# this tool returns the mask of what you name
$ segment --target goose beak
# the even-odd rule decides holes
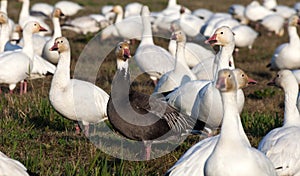
[[[210,37],[210,38],[205,41],[205,44],[211,44],[212,45],[217,42],[217,38],[216,40],[217,34],[214,34],[214,35]]]
[[[43,28],[45,27],[40,26],[39,31],[47,31],[47,29]]]
[[[176,34],[174,34],[171,36],[171,40],[177,40],[177,38]]]
[[[225,78],[226,77],[219,77],[218,79],[215,87],[218,89],[220,89],[220,90],[226,87]]]
[[[248,77],[248,85],[253,85],[257,84],[257,81],[253,79]]]
[[[127,48],[126,49],[125,47],[123,56],[125,60],[131,58],[130,50]]]
[[[53,51],[57,51],[58,50],[58,46],[57,43],[53,43],[55,44],[48,50]]]
[[[266,84],[269,86],[276,86],[275,82],[275,78]]]

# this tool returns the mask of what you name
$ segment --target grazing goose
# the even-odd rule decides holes
[[[60,9],[55,7],[52,13],[52,21],[54,28],[54,32],[50,40],[47,41],[43,47],[42,56],[45,59],[54,64],[57,64],[58,62],[59,55],[58,52],[53,52],[49,50],[53,44],[56,38],[62,36],[62,33],[60,25],[60,17],[63,17],[64,15]]]
[[[162,75],[169,71],[173,70],[175,65],[175,60],[173,56],[166,50],[164,48],[154,44],[153,40],[152,33],[151,25],[149,17],[150,14],[148,6],[143,6],[142,13],[143,32],[142,39],[135,53],[135,54],[134,58],[137,64],[142,71],[150,75],[150,77],[154,82],[155,86],[157,83],[158,79],[160,79]]]
[[[265,16],[276,13],[272,11],[261,5],[258,1],[254,0],[252,2],[248,4],[245,8],[245,13],[244,11],[246,18],[253,22],[257,22],[258,20],[262,20]]]
[[[151,145],[152,141],[158,138],[167,136],[171,134],[181,135],[181,133],[185,133],[193,128],[194,122],[188,117],[184,116],[159,98],[153,97],[130,89],[130,76],[128,68],[128,60],[130,57],[130,52],[128,43],[124,42],[120,42],[116,48],[117,62],[117,71],[113,80],[111,93],[107,108],[108,118],[114,129],[126,137],[132,140],[143,141],[145,146],[145,159],[150,160]]]
[[[77,3],[72,1],[59,1],[54,4],[54,7],[61,9],[62,11],[65,15],[71,17],[69,16],[74,16],[79,11],[83,9],[84,9],[84,7]]]
[[[296,15],[292,15],[294,16],[291,16],[288,23],[288,27],[289,43],[285,43],[278,46],[275,50],[270,62],[267,67],[270,67],[271,70],[290,69],[295,69],[300,68],[300,41],[299,36],[297,32],[297,27],[300,23],[299,17]]]
[[[160,78],[156,87],[155,88],[154,92],[162,93],[163,92],[168,92],[173,90],[177,87],[186,83],[192,80],[196,80],[197,79],[193,72],[191,71],[186,62],[185,55],[185,51],[186,37],[183,31],[179,30],[179,31],[174,32],[171,37],[171,40],[175,40],[177,45],[175,58],[176,60],[174,69],[166,73]]]
[[[300,143],[298,139],[300,138],[300,117],[299,112],[296,105],[299,88],[297,81],[294,76],[290,70],[280,70],[275,78],[269,84],[278,86],[284,90],[285,97],[284,122],[282,127],[279,127],[272,130],[265,136],[259,144],[258,149],[262,151],[273,163],[279,176],[294,175],[300,175],[300,153],[299,151]]]
[[[247,25],[239,25],[234,27],[233,26],[232,30],[235,35],[234,36],[235,40],[235,44],[236,50],[234,51],[239,51],[236,49],[246,47],[250,50],[251,50],[255,41],[259,35],[260,34],[249,26]]]
[[[219,94],[218,90],[216,90],[212,84],[213,84],[219,70],[226,68],[234,68],[232,64],[231,67],[229,63],[232,58],[232,54],[234,49],[234,36],[230,28],[226,27],[222,27],[215,31],[215,33],[205,42],[210,42],[216,45],[220,45],[221,48],[214,58],[206,60],[210,62],[201,63],[201,62],[197,65],[203,66],[202,74],[200,78],[197,74],[198,80],[192,81],[185,84],[179,87],[167,96],[168,102],[169,104],[178,109],[183,113],[191,116],[193,113],[197,115],[199,114],[195,112],[200,106],[196,105],[196,101],[202,102],[199,100],[197,100],[197,94],[201,97],[200,90],[204,91],[207,90],[202,88],[210,85],[211,89],[215,89],[216,94]],[[221,102],[220,96],[218,95],[219,101],[217,101],[219,106]],[[213,100],[206,102],[211,104]],[[217,107],[216,110],[220,109],[222,107]],[[220,118],[223,116],[219,115],[217,116]],[[211,107],[207,109],[208,111]],[[216,112],[223,113],[218,111]],[[243,102],[243,100],[240,101]]]
[[[264,17],[259,23],[261,25],[270,33],[267,35],[271,35],[271,33],[275,33],[276,35],[280,37],[284,35],[284,26],[285,20],[281,15],[274,13],[276,14],[271,14]]]
[[[32,37],[33,33],[37,33],[37,32],[45,30],[38,22],[31,21],[26,24],[23,31],[24,45],[22,49],[14,51],[9,51],[3,52],[0,56],[0,83],[4,83],[9,85],[10,93],[12,93],[17,83],[29,77],[32,72],[33,66],[35,61],[34,57],[33,44]],[[21,83],[21,85],[20,94],[25,93],[26,93],[26,85],[25,83],[24,88],[22,82]],[[25,88],[24,93],[22,89]]]
[[[204,175],[216,176],[221,175],[236,175],[251,176],[255,175],[276,176],[276,172],[272,163],[265,155],[258,150],[252,147],[251,146],[247,137],[241,125],[237,102],[237,91],[239,87],[238,83],[232,71],[228,70],[219,71],[219,74],[216,86],[219,90],[221,94],[222,98],[224,112],[222,125],[220,135],[216,144],[212,152],[206,161],[204,165]]]
[[[4,154],[5,153],[0,152],[0,174],[6,176],[11,176],[9,175],[18,176],[29,176],[29,174],[25,171],[27,171],[26,167],[21,163],[18,161],[14,159],[10,158]]]
[[[64,37],[58,37],[55,41],[54,45],[49,49],[53,51],[58,51],[59,55],[59,59],[56,70],[53,76],[50,89],[49,96],[50,101],[53,107],[60,113],[67,118],[76,121],[81,121],[85,127],[84,131],[86,136],[89,136],[89,123],[98,123],[106,119],[107,116],[106,109],[109,96],[105,91],[93,84],[89,82],[76,79],[71,79],[70,76],[71,49],[68,40]]]
[[[167,172],[166,175],[173,176],[178,175],[193,175],[204,176],[204,166],[205,162],[209,156],[212,152],[218,140],[220,135],[216,135],[216,136],[209,137],[200,141],[189,149]],[[247,76],[243,70],[239,69],[234,69],[233,72],[238,83],[239,89],[244,88],[248,86],[250,84],[256,83],[257,82],[253,80]],[[246,137],[245,131],[241,130],[240,133]],[[238,122],[239,128],[240,126],[242,130],[242,124],[240,120]],[[250,147],[250,142],[249,145]]]

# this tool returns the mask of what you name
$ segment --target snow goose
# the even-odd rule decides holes
[[[126,18],[130,16],[139,16],[141,13],[141,9],[142,11],[143,4],[142,4],[138,2],[131,2],[133,3],[129,3],[125,6],[125,10],[124,17]]]
[[[278,175],[282,176],[287,175],[300,175],[300,155],[299,150],[300,142],[297,140],[300,136],[300,119],[299,112],[296,105],[299,88],[297,81],[294,76],[290,70],[280,70],[277,74],[276,78],[269,83],[278,86],[284,90],[285,97],[284,122],[282,127],[279,127],[272,130],[265,136],[259,144],[258,149],[262,151],[272,162],[277,171]]]
[[[210,19],[210,18],[213,14],[213,12],[211,10],[203,8],[199,8],[195,10],[191,13],[201,19],[203,19],[205,22]]]
[[[47,30],[46,32],[38,33],[39,35],[44,36],[47,34],[51,34],[52,33],[52,29],[50,27],[43,19],[33,16],[30,15],[29,10],[30,4],[30,0],[20,0],[21,3],[22,1],[22,6],[21,10],[19,14],[19,19],[18,23],[23,29],[27,22],[32,21],[36,21],[40,24]]]
[[[153,41],[151,25],[149,18],[149,14],[150,14],[148,6],[143,6],[142,13],[143,32],[142,39],[135,53],[134,58],[140,69],[144,72],[150,75],[150,77],[154,82],[156,84],[158,79],[160,79],[162,75],[169,71],[173,70],[175,65],[175,60],[173,56],[166,50],[162,47],[155,45]]]
[[[281,36],[280,37],[284,35],[284,26],[285,20],[281,15],[274,13],[276,14],[271,14],[266,16],[261,20],[259,22],[260,26],[261,25],[268,30],[270,34],[271,33],[274,32],[277,36]]]
[[[215,31],[213,36],[206,41],[213,43],[220,46],[220,50],[214,58],[210,60],[209,64],[205,65],[204,63],[203,68],[205,72],[206,70],[206,75],[202,75],[203,79],[189,82],[179,87],[171,93],[167,95],[168,103],[172,106],[178,109],[183,113],[196,118],[205,122],[215,127],[219,125],[222,117],[222,113],[221,98],[218,90],[214,86],[218,71],[224,68],[235,68],[229,66],[229,62],[231,61],[234,48],[234,37],[232,32],[230,28],[226,27],[222,27]],[[241,112],[243,106],[244,100],[243,92],[239,90],[239,101],[240,105],[239,108]],[[210,121],[207,121],[208,116]]]
[[[296,15],[292,15],[294,16],[291,16],[288,23],[288,27],[289,43],[284,43],[280,45],[276,48],[272,57],[269,65],[268,66],[271,70],[286,69],[295,69],[300,68],[300,41],[299,36],[297,32],[297,26],[300,22],[299,17]]]
[[[236,51],[235,49],[236,52],[238,48],[248,47],[249,50],[251,50],[253,45],[255,41],[259,35],[260,34],[249,26],[247,25],[239,25],[234,27],[233,26],[232,30],[235,35],[234,34],[235,42]]]
[[[160,78],[156,87],[155,88],[154,92],[159,92],[159,93],[172,91],[174,89],[179,86],[184,84],[192,80],[196,80],[196,77],[192,71],[191,71],[186,62],[185,55],[185,51],[186,37],[183,31],[179,30],[180,31],[173,32],[171,38],[171,40],[175,40],[176,42],[176,48],[175,61],[175,65],[174,69],[166,73]]]
[[[108,118],[114,129],[124,136],[132,140],[143,141],[145,145],[145,159],[148,160],[150,159],[151,146],[152,140],[161,139],[171,134],[174,135],[180,135],[193,128],[194,123],[190,118],[181,114],[176,110],[168,105],[167,102],[161,100],[161,99],[135,91],[130,88],[130,76],[128,68],[128,60],[130,57],[130,52],[128,43],[124,42],[120,42],[116,48],[117,62],[117,71],[113,79],[111,93],[107,108]]]
[[[296,10],[293,8],[283,5],[278,5],[277,0],[264,0],[263,2],[263,6],[273,11],[277,14],[281,15],[282,17],[286,19],[291,18],[289,17],[293,15],[296,14]]]
[[[239,20],[241,24],[245,24],[245,25],[249,23],[249,19],[245,17],[245,13],[244,15],[245,10],[245,6],[240,4],[232,4],[228,9],[228,13],[232,15],[232,17],[238,20],[238,22]]]
[[[277,175],[274,167],[271,161],[262,153],[258,150],[254,148],[250,145],[245,133],[240,125],[240,117],[237,102],[237,91],[239,87],[234,75],[232,71],[228,70],[224,70],[219,72],[216,88],[220,91],[222,98],[224,112],[222,125],[220,135],[216,144],[212,152],[206,161],[204,165],[204,175],[242,175],[246,176],[255,175],[262,175],[275,176]]]
[[[54,4],[54,7],[61,9],[63,13],[67,16],[74,16],[79,11],[83,9],[84,9],[84,7],[77,3],[72,1],[59,1]]]
[[[201,28],[201,33],[206,37],[210,37],[216,29],[215,27],[217,23],[229,18],[231,19],[232,17],[230,14],[226,13],[227,14],[223,13],[216,13],[211,16],[211,18],[207,21],[206,21],[205,25],[204,25],[202,30]]]
[[[52,21],[54,29],[54,32],[50,40],[47,41],[43,47],[42,56],[45,59],[54,64],[57,64],[58,62],[59,55],[57,52],[53,52],[49,50],[53,44],[55,40],[57,37],[61,37],[62,35],[60,23],[60,17],[65,16],[59,8],[54,8],[53,12],[52,13]]]
[[[76,121],[81,121],[84,126],[84,131],[86,136],[89,136],[89,124],[94,123],[98,123],[106,119],[107,116],[106,109],[109,96],[105,91],[100,88],[89,82],[76,79],[70,79],[70,74],[71,50],[68,40],[64,37],[58,37],[55,41],[54,45],[50,49],[50,50],[59,52],[59,59],[56,70],[53,76],[49,93],[49,98],[52,105],[57,111],[67,118]]]
[[[195,42],[186,42],[185,48],[184,52],[187,65],[191,68],[195,66],[200,62],[202,62],[206,60],[207,59],[213,59],[215,55],[215,53],[213,49],[209,47],[206,47],[204,43],[200,44],[200,41],[199,44]],[[174,40],[170,40],[169,42],[168,49],[174,58],[175,57],[176,51],[176,41]],[[199,32],[199,36],[201,35],[202,37],[203,39],[204,37]],[[175,24],[171,25],[174,26],[174,25]]]
[[[189,149],[167,172],[167,175],[171,176],[180,175],[196,175],[203,176],[204,174],[204,166],[205,162],[209,156],[212,152],[218,140],[220,135],[216,135],[216,136],[209,137],[200,141]],[[239,89],[247,87],[250,84],[256,83],[257,82],[253,80],[247,76],[243,70],[239,69],[234,69],[233,72],[237,81],[239,88]],[[246,133],[242,130],[240,132],[242,136],[246,137]],[[242,129],[242,124],[240,120],[238,121],[240,129]],[[250,142],[249,145],[250,147]]]
[[[51,15],[54,9],[54,6],[44,2],[38,2],[40,3],[36,3],[31,6],[30,11],[31,12],[40,12],[49,17],[51,17]]]
[[[26,24],[23,31],[24,45],[24,47],[20,50],[3,52],[0,56],[0,83],[10,84],[9,85],[10,92],[11,94],[18,82],[22,81],[30,76],[33,67],[34,57],[33,44],[32,37],[33,33],[37,33],[37,32],[45,30],[44,28],[40,26],[38,22],[31,21]],[[22,93],[26,93],[26,89],[23,92],[23,88],[27,88],[25,83],[24,87],[21,83],[21,87],[20,91],[21,95]],[[17,69],[14,68],[19,68]]]
[[[253,22],[257,22],[258,20],[262,20],[265,16],[276,13],[272,11],[261,5],[258,1],[254,0],[245,7],[245,15],[249,20]]]
[[[0,171],[1,175],[5,175],[10,176],[8,175],[21,176],[28,176],[30,175],[26,172],[27,170],[27,168],[20,162],[14,159],[10,158],[4,154],[5,153],[0,152]]]

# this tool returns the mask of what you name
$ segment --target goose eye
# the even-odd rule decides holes
[[[223,34],[223,32],[220,33]]]
[[[120,45],[119,48],[122,49],[122,45]]]
[[[277,74],[277,77],[279,77],[279,74]]]
[[[242,74],[242,78],[243,77],[246,75]]]
[[[231,76],[229,73],[228,77],[230,78]]]

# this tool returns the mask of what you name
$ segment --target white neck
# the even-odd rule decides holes
[[[229,68],[229,62],[232,56],[233,51],[235,46],[234,43],[235,42],[230,42],[230,43],[224,46],[220,46],[220,50],[215,57],[214,62],[213,70],[214,72],[214,80],[217,80],[218,72],[223,69],[228,68]]]
[[[294,26],[289,26],[288,29],[289,38],[290,40],[289,39],[290,44],[291,44],[295,45],[293,44],[299,45],[300,43],[300,41],[299,36],[297,32],[297,28]]]
[[[177,0],[169,0],[168,2],[168,6],[166,7],[173,7],[177,5]]]
[[[30,16],[29,13],[30,1],[28,0],[23,0],[23,2],[19,17],[19,24],[21,24],[21,20],[22,21]]]
[[[150,44],[154,45],[152,34],[152,32],[151,23],[149,18],[151,17],[149,16],[142,16],[143,30],[142,39],[140,44],[141,46],[143,45]]]
[[[33,36],[32,32],[31,32],[24,30],[23,33],[24,47],[23,45],[22,51],[28,55],[28,57],[32,59],[34,54],[33,45]]]
[[[53,17],[52,20],[54,28],[53,38],[52,36],[53,40],[54,39],[58,37],[61,37],[62,35],[61,29],[60,22],[58,17]]]
[[[300,119],[299,112],[296,105],[297,101],[298,91],[298,85],[295,79],[294,81],[290,82],[286,89],[285,87],[284,89],[285,95],[285,101],[284,120],[284,126],[287,126],[300,125]]]
[[[1,6],[0,10],[5,13],[7,14],[7,7],[8,1],[6,0],[1,0]]]
[[[3,23],[2,25],[1,23],[0,42],[0,52],[3,52],[5,48],[6,43],[9,41],[9,27],[8,23]]]
[[[122,21],[123,19],[123,9],[119,9],[122,10],[118,12],[116,16],[115,23],[118,23]]]
[[[51,87],[60,88],[58,89],[63,89],[69,84],[70,78],[70,71],[71,55],[70,51],[66,51],[66,52],[59,53],[59,60],[57,66],[57,67],[53,76],[52,83],[51,82]],[[52,51],[55,52],[57,51]]]

